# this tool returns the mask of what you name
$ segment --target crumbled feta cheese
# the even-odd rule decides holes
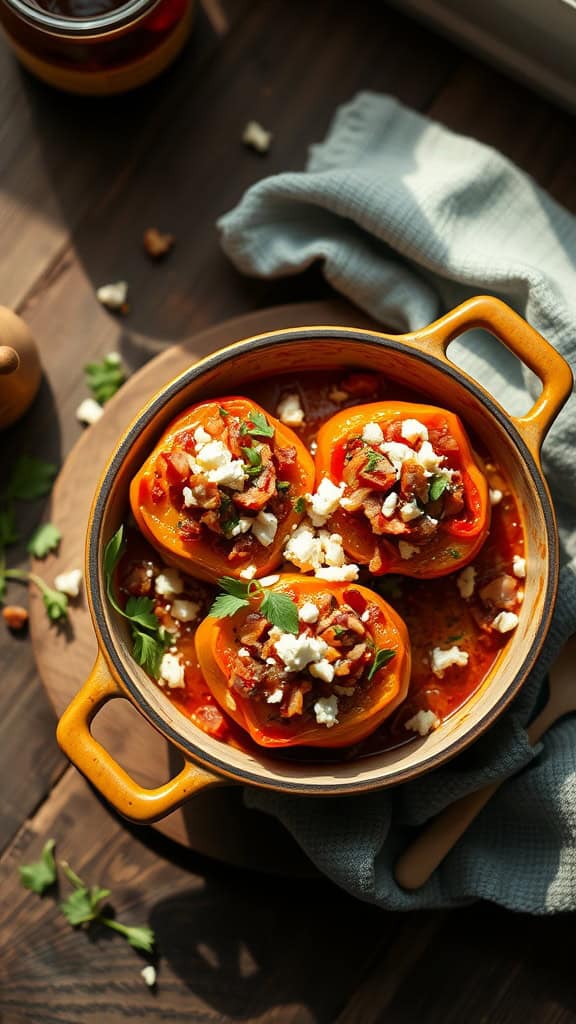
[[[54,580],[55,589],[64,594],[72,598],[78,597],[83,577],[80,569],[74,569],[67,572],[57,575]]]
[[[314,526],[322,526],[333,512],[338,508],[342,494],[345,488],[345,484],[335,485],[329,478],[325,477],[321,482],[315,494],[313,495],[306,495],[306,500],[309,506],[309,516]]]
[[[248,517],[240,517],[237,524],[230,530],[230,536],[235,537],[248,532],[252,527],[253,519]],[[185,487],[183,491],[187,491]]]
[[[245,126],[242,135],[242,142],[246,145],[251,147],[259,153],[264,154],[268,152],[273,137],[271,132],[267,130],[258,122],[254,120],[249,120]]]
[[[345,555],[343,547],[343,539],[341,535],[336,533],[332,534],[325,530],[320,530],[319,535],[323,556],[324,563],[329,566],[342,566],[345,562]]]
[[[231,453],[225,444],[221,441],[212,439],[210,442],[202,446],[195,456],[196,461],[203,470],[213,470],[224,466],[228,464],[232,461],[232,457]]]
[[[382,444],[384,437],[382,430],[378,423],[374,422],[370,422],[364,425],[362,436],[362,440],[366,443],[371,445],[378,444]]]
[[[414,453],[419,464],[429,473],[437,473],[441,467],[441,464],[444,460],[444,456],[437,454],[429,441],[423,441],[417,453]]]
[[[391,518],[397,506],[399,498],[397,492],[391,491],[386,497],[382,505],[382,514],[387,518]]]
[[[337,696],[333,695],[326,698],[320,698],[314,705],[314,711],[316,718],[317,724],[324,725],[329,729],[338,723],[338,701]]]
[[[408,446],[399,442],[385,442],[380,447],[381,450],[388,458],[398,473],[405,461],[415,458],[415,452]]]
[[[299,620],[307,624],[311,624],[317,622],[319,617],[319,608],[312,602],[305,602],[300,608],[298,612]]]
[[[244,489],[244,485],[246,480],[245,466],[242,460],[234,460],[228,464],[209,471],[206,474],[209,481],[218,485],[229,487],[231,489],[240,491]]]
[[[280,581],[280,577],[277,573],[273,575],[269,575],[261,578],[259,582],[260,582],[261,586],[267,587],[272,586]]]
[[[156,593],[161,596],[170,597],[183,591],[184,587],[182,579],[177,569],[171,568],[166,569],[156,577],[155,584]]]
[[[466,599],[472,597],[475,587],[476,570],[474,566],[468,565],[458,576],[456,582],[461,598]]]
[[[309,445],[309,449],[312,456],[316,454],[318,446],[318,444],[316,440],[312,440]]]
[[[283,690],[279,687],[266,697],[266,702],[269,704],[276,704],[281,702],[283,698]]]
[[[289,671],[302,671],[309,663],[320,661],[328,649],[328,645],[319,638],[302,634],[298,636],[283,632],[274,645],[276,652]]]
[[[411,718],[405,722],[404,727],[409,730],[416,732],[422,737],[428,734],[439,726],[440,720],[432,710],[420,710]]]
[[[492,622],[492,628],[503,634],[515,629],[518,624],[519,620],[518,616],[514,612],[501,611],[494,619]]]
[[[187,486],[184,486],[182,494],[185,507],[191,507],[198,506],[198,503],[195,497],[191,488]]]
[[[278,519],[273,513],[260,511],[254,520],[252,526],[252,533],[263,547],[267,547],[272,544],[276,535],[278,524]]]
[[[403,560],[407,560],[411,559],[414,555],[418,553],[420,549],[416,546],[410,544],[404,541],[399,541],[399,551],[400,555]]]
[[[213,440],[212,435],[209,434],[202,426],[198,426],[194,432],[194,439],[197,446],[202,446],[208,443]]]
[[[446,650],[436,647],[432,649],[430,656],[430,662],[433,673],[439,678],[443,677],[445,671],[452,666],[465,667],[468,663],[469,657],[468,652],[462,650],[456,646],[453,646]]]
[[[289,393],[282,397],[277,406],[277,416],[283,424],[291,426],[301,426],[304,421],[304,414],[298,393]]]
[[[124,281],[117,281],[119,282],[103,285],[97,289],[96,294],[98,301],[107,308],[114,311],[122,310],[126,303],[128,291],[128,284]]]
[[[315,577],[330,582],[347,582],[357,580],[359,573],[359,567],[355,564],[347,564],[342,566],[333,566],[318,568],[315,572]]]
[[[526,562],[525,558],[518,555],[513,555],[513,575],[518,578],[525,578],[526,574]]]
[[[361,615],[361,621],[365,623],[366,622],[370,621],[371,615],[370,609],[366,609]]]
[[[157,975],[156,968],[151,964],[147,964],[142,968],[140,973],[148,987],[153,987],[156,983]]]
[[[248,649],[245,647],[241,647],[238,651],[238,657],[242,658],[246,658],[250,657],[250,653]]]
[[[170,610],[172,617],[182,622],[190,622],[197,618],[200,610],[200,605],[196,602],[191,601],[180,598],[176,598],[173,602]]]
[[[334,666],[326,659],[324,658],[319,661],[310,665],[309,670],[312,676],[319,679],[324,682],[331,683],[335,674]]]
[[[76,417],[79,422],[85,425],[92,425],[100,419],[103,413],[103,407],[93,398],[85,398],[76,409]]]
[[[254,578],[257,572],[257,566],[252,564],[241,570],[239,574],[241,578],[250,580]]]
[[[302,522],[292,533],[288,539],[283,553],[285,558],[294,564],[304,572],[319,568],[322,563],[322,547],[320,539],[308,524]]]
[[[489,498],[491,506],[495,506],[501,502],[503,498],[503,492],[498,489],[492,489],[492,487],[489,491]]]
[[[413,520],[413,519],[421,517],[423,513],[415,500],[409,502],[405,502],[400,509],[400,516],[403,522],[408,522]]]
[[[427,441],[429,436],[426,426],[416,419],[410,419],[410,418],[403,421],[401,429],[401,436],[413,444],[416,440]]]
[[[184,674],[184,666],[175,655],[169,653],[165,653],[162,658],[160,665],[160,682],[165,681],[170,689],[181,688],[185,687]]]

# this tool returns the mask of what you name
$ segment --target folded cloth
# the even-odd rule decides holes
[[[464,298],[480,292],[496,294],[513,306],[575,366],[576,362],[576,219],[558,205],[525,174],[495,150],[451,132],[385,96],[362,93],[338,111],[325,142],[311,148],[306,172],[281,174],[258,182],[219,223],[223,248],[242,272],[268,278],[297,273],[320,260],[328,282],[367,312],[398,331],[419,329]],[[250,790],[246,802],[278,817],[321,871],[358,898],[392,910],[457,905],[482,898],[534,914],[576,909],[576,717],[557,724],[534,751],[524,731],[542,697],[547,672],[576,623],[576,417],[571,402],[553,426],[544,447],[544,465],[558,513],[562,545],[562,567],[558,600],[552,627],[538,663],[511,708],[485,736],[447,766],[393,790],[345,799],[308,799]],[[508,780],[425,887],[415,893],[406,893],[395,884],[391,870],[398,854],[422,823],[460,796],[496,778]],[[532,374],[491,337],[475,332],[452,345],[450,355],[516,415],[526,412],[538,390]]]

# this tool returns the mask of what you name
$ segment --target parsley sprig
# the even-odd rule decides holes
[[[433,477],[429,487],[429,501],[436,501],[445,491],[448,485],[448,479],[444,476],[437,475]]]
[[[105,901],[111,894],[111,890],[95,886],[87,886],[66,861],[59,861],[60,866],[65,876],[72,886],[72,892],[59,904],[59,908],[72,928],[86,927],[94,923],[103,925],[123,935],[132,947],[150,953],[154,952],[155,936],[153,930],[147,926],[128,926],[105,914]],[[57,867],[54,855],[55,839],[49,839],[45,844],[39,861],[18,867],[22,886],[40,895],[57,882]]]
[[[261,472],[263,467],[261,454],[256,447],[243,447],[241,450],[248,465],[245,465],[245,473],[250,477],[257,477]]]
[[[267,589],[257,579],[246,583],[231,577],[223,577],[218,580],[218,584],[224,593],[218,595],[209,610],[208,615],[215,618],[224,618],[233,616],[242,609],[250,606],[251,600],[260,600],[260,612],[270,623],[286,633],[299,634],[298,613],[297,604],[286,594]]]
[[[396,654],[396,650],[391,649],[377,648],[374,653],[374,658],[367,674],[367,680],[371,681],[376,673],[382,669]]]
[[[124,528],[122,524],[108,542],[105,548],[103,565],[106,583],[106,591],[108,599],[115,611],[130,622],[133,645],[132,653],[136,661],[148,672],[157,678],[159,673],[161,659],[166,649],[172,641],[171,634],[159,622],[154,613],[154,602],[148,597],[129,597],[124,608],[120,606],[114,593],[114,572],[122,553],[124,542]]]
[[[264,414],[256,410],[250,410],[247,415],[248,422],[242,422],[239,432],[243,435],[249,435],[255,437],[274,437],[275,429],[268,422]]]
[[[107,354],[101,363],[94,362],[86,365],[84,371],[87,385],[96,400],[103,405],[116,393],[125,381],[126,377],[119,355],[115,352]]]

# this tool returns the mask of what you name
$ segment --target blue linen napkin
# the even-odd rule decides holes
[[[398,332],[419,329],[471,294],[491,292],[512,305],[576,366],[576,220],[504,156],[472,139],[459,136],[385,96],[362,92],[337,112],[325,142],[311,148],[306,172],[280,174],[257,183],[219,223],[223,249],[242,272],[269,278],[296,273],[320,260],[326,279],[353,302]],[[306,799],[252,790],[245,792],[248,804],[279,817],[320,870],[353,895],[388,909],[455,906],[483,898],[523,912],[548,913],[576,908],[576,716],[558,723],[535,751],[530,748],[524,728],[540,701],[547,672],[566,639],[576,631],[576,419],[572,400],[560,415],[544,444],[543,461],[556,506],[561,536],[562,566],[558,601],[552,627],[539,661],[512,707],[484,737],[447,766],[393,790],[347,799]],[[403,892],[391,874],[395,859],[419,826],[456,798],[496,778],[508,780],[428,883],[417,893]],[[449,355],[486,386],[511,413],[521,415],[539,391],[534,376],[490,336],[477,333],[452,345]]]

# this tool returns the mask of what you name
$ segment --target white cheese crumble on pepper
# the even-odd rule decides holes
[[[321,698],[316,701],[314,705],[314,711],[317,723],[321,725],[325,725],[327,728],[331,728],[338,723],[338,701],[337,696],[333,695],[326,698]]]
[[[326,476],[321,482],[315,494],[311,495],[306,495],[306,501],[309,509],[308,513],[311,521],[314,526],[323,526],[327,519],[335,512],[339,505],[345,486],[344,482],[337,486]]]

